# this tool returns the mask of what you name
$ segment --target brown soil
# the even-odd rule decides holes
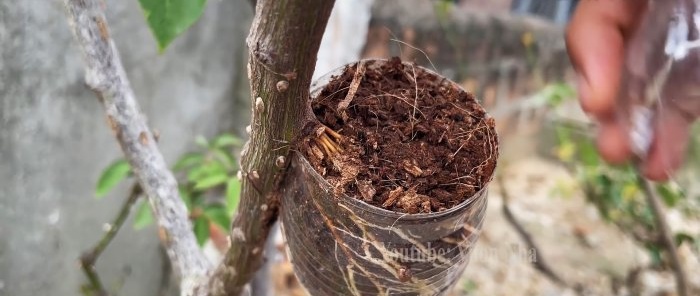
[[[306,139],[304,152],[311,163],[334,187],[337,194],[344,193],[362,200],[372,205],[394,211],[414,214],[441,211],[456,206],[473,195],[489,182],[496,165],[497,151],[497,139],[493,119],[487,116],[472,95],[460,89],[451,88],[445,79],[423,70],[416,66],[404,64],[396,57],[379,67],[368,64],[349,66],[340,77],[334,77],[312,104],[314,113],[321,123],[343,135],[339,145],[344,151],[326,150],[315,137],[320,136],[324,129],[319,129]]]

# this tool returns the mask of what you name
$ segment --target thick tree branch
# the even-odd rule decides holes
[[[69,21],[86,63],[86,82],[97,94],[105,108],[108,122],[116,137],[143,190],[148,196],[159,226],[162,242],[177,273],[182,277],[181,288],[183,294],[190,294],[197,282],[202,281],[210,270],[210,265],[197,245],[185,206],[179,195],[177,183],[173,175],[169,170],[161,154],[141,112],[122,65],[115,44],[111,38],[103,10],[106,4],[97,0],[64,0],[69,13]]]
[[[243,152],[241,160],[243,185],[239,208],[232,226],[231,246],[222,263],[217,269],[210,283],[211,295],[238,295],[262,263],[263,251],[270,228],[277,219],[279,185],[284,175],[290,150],[296,137],[300,136],[303,127],[312,117],[309,99],[309,88],[316,61],[316,57],[325,27],[334,3],[332,0],[257,0],[255,16],[247,42],[249,49],[248,75],[250,80],[252,104],[251,136]]]
[[[640,176],[638,176],[638,180],[642,188],[648,203],[652,211],[659,234],[662,243],[668,253],[671,265],[675,275],[678,294],[680,296],[685,296],[689,295],[688,281],[684,270],[678,255],[675,243],[673,239],[671,231],[666,220],[665,212],[663,207],[652,183]]]

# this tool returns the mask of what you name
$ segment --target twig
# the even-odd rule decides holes
[[[671,231],[666,220],[666,217],[664,209],[656,192],[651,181],[643,178],[642,176],[638,175],[638,180],[644,192],[647,202],[652,210],[661,241],[669,255],[670,263],[675,275],[678,294],[680,296],[688,296],[689,294],[688,281],[682,265],[679,258],[674,240],[671,236]]]
[[[543,254],[538,247],[531,236],[519,222],[515,217],[509,207],[510,196],[507,190],[502,177],[501,174],[497,174],[496,178],[503,200],[502,210],[508,222],[515,230],[528,247],[529,249],[534,250],[535,254],[537,254],[537,260],[531,261],[534,267],[553,282],[561,286],[569,288],[570,286],[561,277],[557,275],[551,267],[546,263],[544,257],[540,255]]]
[[[110,227],[92,249],[83,253],[80,258],[81,266],[90,283],[91,287],[101,296],[110,295],[105,289],[95,269],[95,264],[98,258],[114,238],[128,217],[132,207],[142,193],[142,189],[138,183],[135,183],[132,187],[129,195],[121,207],[120,210],[112,223],[107,225]]]
[[[115,135],[144,192],[148,195],[162,235],[162,242],[176,271],[181,277],[181,290],[184,296],[192,293],[196,284],[204,279],[211,268],[209,263],[198,246],[187,214],[187,210],[179,195],[177,183],[172,173],[168,168],[141,111],[124,70],[116,47],[110,36],[108,25],[103,11],[105,3],[95,0],[63,0],[68,11],[71,28],[84,57],[86,68],[86,83],[97,95],[104,106],[108,123]]]
[[[365,61],[360,61],[357,65],[352,82],[351,83],[348,92],[343,100],[338,103],[337,108],[338,113],[340,113],[343,119],[347,121],[348,117],[345,111],[353,100],[361,82],[366,70]]]

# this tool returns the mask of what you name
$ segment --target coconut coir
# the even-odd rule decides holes
[[[308,160],[334,187],[337,195],[343,193],[384,209],[412,214],[442,211],[458,205],[483,188],[490,180],[496,164],[498,146],[494,120],[488,116],[472,95],[456,87],[445,78],[411,64],[402,63],[400,59],[394,58],[387,62],[365,61],[346,67],[341,75],[333,77],[312,103],[313,112],[319,121],[342,136],[337,153],[322,148],[313,138],[319,133],[310,135],[305,141],[304,151]]]

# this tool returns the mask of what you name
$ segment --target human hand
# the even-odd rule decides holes
[[[594,1],[581,1],[567,30],[566,39],[570,57],[578,74],[578,91],[582,108],[601,124],[596,144],[603,158],[612,163],[620,163],[629,159],[633,153],[630,137],[632,129],[638,130],[638,122],[633,123],[635,106],[651,107],[652,112],[649,128],[652,133],[648,151],[640,156],[642,161],[641,168],[644,175],[652,180],[666,180],[682,164],[689,137],[690,126],[700,113],[700,50],[692,50],[685,56],[674,61],[667,54],[669,25],[674,24],[687,24],[691,30],[680,38],[682,42],[699,38],[697,28],[692,17],[693,7],[680,14],[679,5],[695,5],[693,0],[653,1],[598,0]],[[663,82],[651,98],[660,99],[650,106],[647,97],[649,88],[659,81]]]

